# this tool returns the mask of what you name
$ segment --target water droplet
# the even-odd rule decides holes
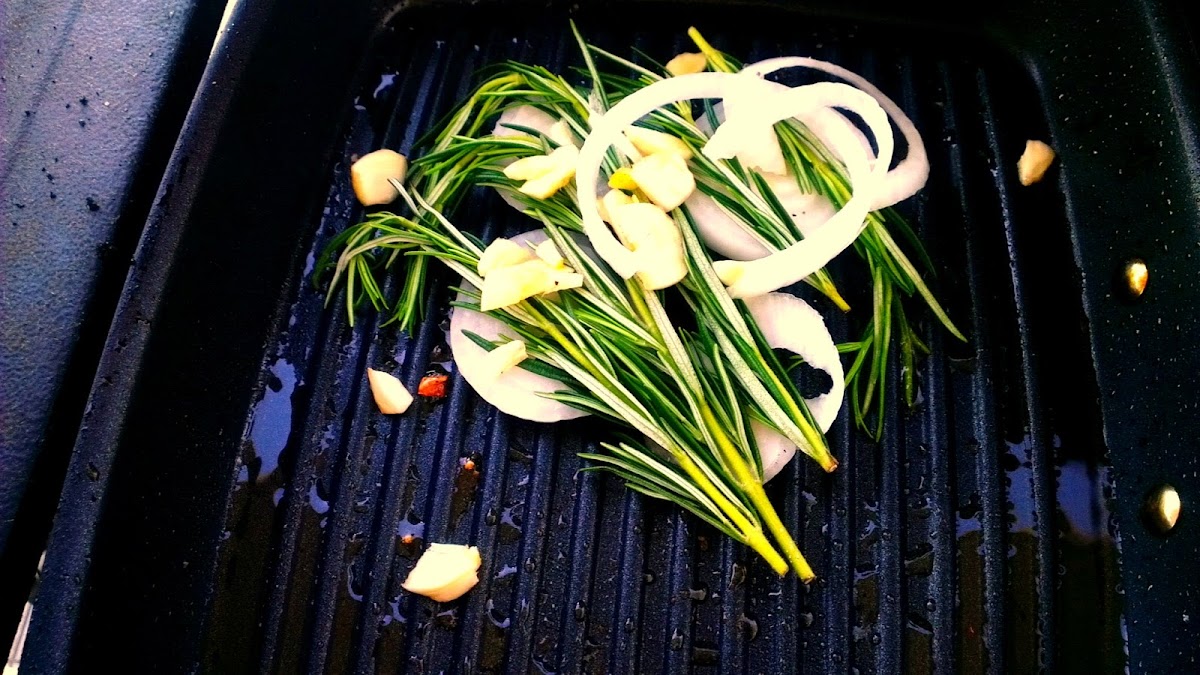
[[[499,515],[499,522],[501,526],[499,533],[499,538],[502,543],[510,543],[519,539],[522,532],[523,518],[523,514],[521,510],[524,506],[524,502],[517,502],[504,508]]]
[[[97,481],[100,477],[100,471],[94,464],[89,462],[87,468],[87,472],[88,478],[92,481]]]
[[[752,641],[757,637],[758,631],[758,624],[756,620],[749,617],[743,613],[738,620],[738,629],[740,634],[748,641]]]
[[[673,630],[670,641],[670,648],[675,651],[682,649],[684,642],[684,636],[677,628]]]
[[[506,616],[495,607],[494,602],[492,598],[488,598],[486,605],[488,619],[495,627],[502,629],[507,629],[511,623],[511,618]]]
[[[531,558],[527,558],[524,562],[524,567],[525,571],[529,572],[533,572],[536,568],[536,562]]]
[[[451,608],[438,613],[434,617],[434,624],[440,627],[448,630],[452,630],[456,628],[458,624],[458,610]]]
[[[701,583],[698,588],[690,588],[684,591],[683,595],[692,601],[701,602],[707,599],[708,593],[707,585]]]
[[[489,508],[485,515],[484,521],[486,525],[490,526],[494,526],[498,523],[499,519],[499,515],[495,508]]]
[[[586,605],[581,601],[577,602],[574,608],[574,616],[575,620],[581,622],[585,620],[587,615]]]
[[[741,585],[745,580],[747,574],[746,567],[738,563],[734,563],[732,566],[729,587],[731,590]]]
[[[309,496],[309,504],[315,513],[322,515],[326,514],[330,510],[330,506],[329,502],[321,493],[319,482],[315,481],[310,485]]]
[[[632,618],[627,618],[624,624],[624,628],[625,632],[630,633],[634,632],[635,624]]]

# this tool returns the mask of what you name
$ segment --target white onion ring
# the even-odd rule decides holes
[[[759,121],[770,119],[772,123],[805,114],[816,107],[838,107],[850,110],[862,117],[872,132],[879,147],[879,155],[872,168],[854,135],[846,128],[831,127],[829,141],[845,158],[853,192],[851,199],[812,236],[767,257],[743,263],[739,277],[728,289],[732,297],[745,298],[763,294],[794,283],[818,270],[852,244],[865,226],[865,218],[871,210],[879,180],[886,174],[893,150],[893,136],[885,112],[870,96],[847,85],[828,83],[819,83],[791,89],[764,103],[764,113]],[[720,127],[714,137],[730,125],[728,121]]]
[[[894,121],[908,145],[906,156],[883,180],[871,211],[892,205],[912,196],[926,184],[929,173],[929,162],[921,136],[910,119],[893,101],[870,82],[858,74],[835,64],[808,57],[776,57],[745,66],[741,72],[761,77],[781,69],[799,67],[821,71],[841,79],[865,92],[873,98]],[[813,131],[820,134],[818,128]]]
[[[827,432],[837,417],[844,399],[845,387],[845,374],[836,346],[821,315],[801,298],[785,293],[769,293],[745,300],[747,307],[771,347],[790,351],[800,356],[807,364],[828,374],[833,382],[829,391],[805,401],[814,420],[823,432]],[[772,428],[752,420],[751,425],[763,464],[764,482],[778,473],[796,453],[796,445]]]
[[[464,335],[464,329],[494,342],[500,337],[517,338],[502,321],[486,314],[456,306],[450,322],[450,347],[458,370],[475,391],[486,401],[505,413],[536,422],[552,422],[583,417],[590,413],[542,396],[538,394],[566,390],[567,386],[560,382],[531,372],[518,366],[511,368],[493,380],[484,375],[483,362],[488,352]],[[515,243],[537,245],[548,238],[543,230],[537,229],[511,238]],[[466,297],[460,294],[456,300],[465,301]],[[470,288],[464,280],[462,286]]]
[[[753,435],[761,459],[763,473],[762,478],[764,484],[777,476],[795,456],[798,449],[796,445],[783,434],[755,419],[749,419],[750,431]]]

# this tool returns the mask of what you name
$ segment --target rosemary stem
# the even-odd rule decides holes
[[[721,427],[707,403],[701,402],[700,407],[701,416],[712,434],[724,461],[732,471],[737,485],[748,497],[786,557],[792,568],[800,577],[806,584],[815,578],[815,574],[801,552],[767,496],[762,484],[755,476],[752,469]],[[779,573],[785,574],[786,569]]]
[[[729,518],[745,537],[745,544],[764,558],[776,573],[783,577],[787,572],[789,564],[779,553],[766,537],[761,527],[750,522],[738,507],[731,503],[713,484],[687,453],[675,450],[672,455],[684,471]],[[768,501],[767,506],[773,516],[774,512]],[[781,543],[784,552],[788,553],[786,546]]]

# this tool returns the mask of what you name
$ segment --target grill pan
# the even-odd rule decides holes
[[[875,6],[597,3],[571,9],[521,3],[262,3],[237,4],[195,99],[140,245],[91,394],[51,538],[22,668],[55,673],[114,662],[139,672],[997,672],[1189,672],[1200,654],[1200,588],[1189,573],[1200,547],[1190,508],[1200,492],[1195,338],[1200,322],[1200,167],[1196,131],[1197,62],[1167,6],[1154,3],[1013,2],[971,20]],[[915,411],[889,409],[882,443],[869,442],[842,417],[829,436],[842,467],[829,477],[807,461],[794,461],[768,489],[821,578],[810,587],[775,578],[756,558],[672,507],[640,499],[607,477],[579,474],[576,454],[599,439],[587,422],[536,426],[495,413],[454,375],[447,398],[393,420],[376,415],[362,376],[367,364],[395,370],[411,385],[429,368],[445,367],[446,274],[435,274],[427,321],[408,337],[365,315],[352,330],[312,283],[314,253],[359,215],[346,175],[350,157],[384,145],[402,151],[469,90],[475,68],[512,57],[562,70],[579,62],[565,23],[570,14],[601,47],[667,56],[685,49],[683,30],[695,24],[719,47],[748,59],[807,53],[858,70],[899,101],[926,137],[933,177],[921,195],[903,205],[940,268],[934,287],[971,342],[958,345],[925,320],[921,332],[934,351],[921,365],[922,402]],[[480,584],[460,602],[437,606],[398,589],[418,549],[404,537],[479,544],[484,558]],[[1144,495],[1163,481],[1179,488],[1186,512],[1172,537],[1155,537],[1138,521]],[[488,237],[528,228],[493,196],[479,193],[456,219]],[[1027,138],[1047,138],[1062,159],[1043,185],[1016,188],[1015,163]],[[1146,259],[1152,275],[1147,295],[1137,303],[1118,294],[1113,274],[1133,256]],[[837,340],[856,333],[861,325],[827,311]],[[482,468],[477,482],[459,469],[465,457]]]

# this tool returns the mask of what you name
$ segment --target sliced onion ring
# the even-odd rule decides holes
[[[828,374],[832,381],[830,391],[805,401],[821,432],[828,431],[839,413],[845,394],[845,375],[838,351],[821,315],[801,298],[785,293],[770,293],[745,300],[748,308],[768,343],[773,348],[788,350],[800,356],[807,364]],[[765,481],[777,474],[795,454],[796,446],[777,431],[752,420],[751,427],[762,458]]]
[[[819,83],[791,89],[763,103],[771,113],[764,118],[777,121],[803,115],[817,107],[841,107],[858,114],[867,123],[879,148],[877,161],[871,166],[857,139],[847,127],[831,127],[829,142],[845,158],[852,188],[852,196],[840,211],[809,237],[784,250],[758,260],[742,263],[739,279],[729,288],[730,296],[745,298],[763,294],[794,283],[820,269],[855,241],[865,225],[865,220],[872,207],[879,182],[886,173],[893,151],[893,136],[886,114],[872,97],[847,85],[831,83]],[[719,135],[728,122],[717,130]]]
[[[538,422],[552,422],[583,417],[589,413],[538,394],[566,390],[564,383],[528,371],[520,367],[511,368],[495,379],[485,377],[483,364],[487,351],[468,338],[462,331],[469,331],[494,342],[502,337],[516,338],[501,320],[482,313],[456,306],[450,323],[450,346],[457,367],[462,376],[483,399],[503,412],[520,418]],[[548,239],[544,231],[539,229],[510,238],[516,243],[536,245]],[[466,297],[460,294],[456,300],[465,301]]]
[[[776,57],[745,66],[741,72],[761,77],[781,69],[799,67],[821,71],[843,80],[869,94],[895,122],[908,146],[906,156],[883,180],[871,211],[895,204],[913,195],[923,187],[929,176],[929,162],[921,136],[912,121],[896,104],[869,81],[860,75],[835,64],[808,57]]]

